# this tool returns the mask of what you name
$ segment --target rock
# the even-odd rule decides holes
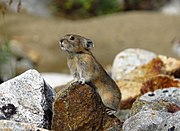
[[[131,116],[135,115],[136,113],[141,111],[152,110],[168,112],[172,113],[176,112],[180,110],[180,88],[170,87],[172,88],[166,88],[157,90],[153,92],[149,92],[145,94],[140,97],[134,102],[132,107],[131,110]]]
[[[35,65],[36,67],[39,60],[40,60],[40,56],[38,52],[35,50],[29,47],[25,44],[20,42],[20,41],[12,39],[9,43],[9,49],[12,54],[13,57],[15,57],[16,63],[15,68],[15,72],[16,74],[20,74],[29,69],[35,68]]]
[[[180,88],[170,87],[172,88],[169,88],[159,89],[153,92],[149,92],[138,98],[133,104],[130,114],[130,118],[125,121],[123,125],[123,130],[128,131],[133,130],[131,131],[136,131],[136,130],[140,131],[147,130],[159,131],[161,130],[163,131],[176,130],[180,129],[179,122],[180,124]]]
[[[51,122],[52,116],[52,110],[51,112],[53,97],[54,97],[54,93],[52,89],[43,79],[39,73],[35,70],[29,70],[24,73],[10,80],[5,82],[0,85],[0,118],[6,120],[10,120],[19,122],[23,122],[33,124],[40,128],[45,128],[50,129]]]
[[[131,108],[132,103],[134,102],[137,97],[137,96],[141,95],[141,90],[143,82],[152,77],[157,75],[165,73],[164,72],[164,67],[163,62],[159,59],[161,58],[157,58],[153,59],[149,62],[148,63],[138,67],[127,74],[122,78],[121,79],[116,81],[116,82],[122,93],[122,97],[121,108],[124,109]]]
[[[152,110],[148,110],[146,111],[141,111],[139,112],[135,115],[126,120],[123,125],[123,131],[156,131],[157,128],[159,124],[161,124],[164,120],[169,118],[171,115],[171,113],[164,112]]]
[[[52,129],[55,130],[74,130],[72,131],[79,130],[91,130],[95,131],[100,130],[116,129],[120,130],[121,126],[121,122],[116,117],[112,116],[108,116],[106,112],[105,113],[106,108],[103,104],[99,96],[91,86],[85,85],[74,84],[73,86],[68,86],[64,87],[64,90],[60,90],[57,95],[54,103],[53,116],[53,120]]]
[[[32,124],[26,123],[17,122],[13,121],[5,120],[0,120],[0,130],[3,131],[50,131],[42,128],[39,128],[36,126]]]
[[[140,90],[142,86],[142,83],[134,81],[126,80],[119,80],[117,81],[116,82],[116,83],[120,89],[121,91],[122,96],[121,101],[121,109],[130,109],[132,105],[132,104],[140,94]]]
[[[141,90],[141,94],[144,94],[148,92],[152,92],[158,89],[166,88],[171,87],[180,87],[180,80],[171,78],[170,76],[166,75],[158,75],[156,76],[155,76],[151,78],[150,78],[144,82],[143,81],[142,86],[140,90]]]
[[[167,110],[168,103],[163,101],[155,102],[149,102],[142,100],[137,99],[133,104],[131,109],[130,116],[134,116],[136,114],[141,111],[154,110],[159,111],[163,111],[167,112],[168,108]]]
[[[172,87],[170,88],[159,89],[153,92],[149,92],[140,97],[139,99],[142,100],[149,102],[156,102],[162,100],[166,101],[167,102],[175,104],[180,107],[180,88]]]
[[[165,66],[166,75],[167,74],[173,76],[176,78],[180,78],[180,60],[177,60],[177,59],[165,56],[159,55],[158,57],[162,60]]]
[[[157,57],[157,58],[152,59],[151,61],[146,64],[143,65],[138,67],[130,72],[131,73],[126,74],[123,78],[125,80],[129,80],[139,82],[143,82],[148,79],[152,77],[160,74],[164,74],[165,73],[165,69],[164,64],[161,59]]]
[[[161,12],[165,14],[172,15],[180,15],[180,1],[178,0],[172,0],[170,1],[169,2],[169,3],[164,5],[161,9]]]
[[[39,58],[39,53],[24,44],[23,44],[16,40],[11,40],[9,43],[8,47],[4,47],[4,48],[8,48],[8,51],[0,49],[0,56],[1,54],[0,63],[0,77],[3,81],[7,81],[7,80],[12,78],[16,75],[18,75],[29,69],[35,68],[35,67],[38,62],[40,57]]]
[[[128,74],[129,73],[137,67],[138,67],[147,63],[152,60],[152,59],[157,57],[156,54],[152,53],[152,52],[141,49],[137,49],[129,48],[131,49],[127,49],[119,53],[115,58],[114,63],[113,61],[112,73],[112,77],[114,80],[118,80],[124,77],[124,75]]]
[[[49,17],[52,15],[50,10],[49,5],[52,2],[49,0],[38,0],[40,1],[34,0],[29,1],[23,0],[22,1],[22,5],[24,5],[20,8],[23,8],[20,10],[24,10],[24,11],[29,13],[29,14],[38,16]],[[17,0],[13,0],[13,3],[9,8],[14,11],[17,12],[17,6],[19,1]]]
[[[3,82],[13,77],[14,75],[15,77],[16,67],[16,58],[13,56],[8,52],[2,51],[0,49],[0,78],[2,81]]]
[[[180,111],[177,112],[172,115],[172,116],[167,119],[166,119],[159,125],[157,129],[159,131],[160,130],[164,131],[162,130],[167,131],[179,131],[180,129]]]

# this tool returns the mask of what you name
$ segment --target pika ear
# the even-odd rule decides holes
[[[89,38],[86,42],[85,47],[86,49],[90,49],[94,47],[94,44]]]

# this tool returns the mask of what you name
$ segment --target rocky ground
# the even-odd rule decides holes
[[[140,49],[134,49],[127,49],[117,55],[114,61],[111,74],[122,93],[122,97],[119,109],[115,116],[109,116],[106,112],[106,107],[102,102],[100,97],[91,85],[85,84],[83,85],[79,83],[61,85],[52,88],[36,70],[29,70],[19,76],[0,84],[0,126],[0,130],[53,130],[57,131],[66,130],[71,130],[76,131],[80,130],[107,131],[145,131],[143,130],[151,131],[180,130],[180,76],[180,61],[177,59],[164,56],[148,51]]]
[[[71,21],[73,20],[67,20],[63,18],[56,18],[52,17],[44,18],[33,16],[27,14],[21,13],[14,13],[6,14],[7,28],[10,39],[16,40],[21,43],[35,50],[39,53],[38,68],[39,71],[48,72],[48,71],[59,72],[70,72],[67,68],[65,53],[59,50],[58,40],[64,35],[68,33],[73,33],[80,34],[87,37],[92,39],[95,43],[95,48],[93,49],[93,53],[103,66],[111,65],[112,62],[116,54],[126,48],[135,47],[146,49],[154,52],[159,54],[163,54],[169,56],[175,56],[172,52],[172,46],[171,42],[175,37],[179,37],[180,31],[180,25],[179,27],[180,20],[180,16],[166,15],[155,12],[128,12],[126,13],[121,13],[82,20]],[[0,29],[0,38],[2,44],[3,38],[3,33]],[[3,27],[3,21],[0,20],[0,27]]]

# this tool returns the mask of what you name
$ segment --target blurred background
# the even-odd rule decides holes
[[[58,41],[63,36],[68,33],[80,34],[93,40],[95,44],[95,47],[92,51],[94,55],[103,66],[107,68],[112,65],[114,57],[121,51],[127,48],[142,48],[156,53],[178,58],[180,57],[180,0],[0,0],[0,83],[9,79],[21,73],[30,68],[34,68],[41,72],[70,73],[66,63],[66,54],[60,50]]]

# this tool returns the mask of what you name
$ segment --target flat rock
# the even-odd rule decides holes
[[[75,85],[71,86],[66,85],[63,90],[60,90],[57,95],[54,103],[53,116],[53,120],[52,129],[55,130],[71,130],[75,131],[82,130],[93,130],[93,131],[117,129],[120,130],[121,126],[122,126],[120,120],[113,116],[108,116],[106,112],[106,108],[103,104],[99,96],[92,87],[91,87],[87,85],[73,84]]]
[[[0,130],[3,131],[50,131],[42,128],[39,128],[35,125],[27,123],[16,122],[14,121],[4,120],[0,120]]]
[[[35,70],[29,70],[24,73],[12,79],[5,82],[0,85],[0,119],[3,120],[8,120],[27,123],[34,124],[38,127],[42,128],[46,128],[49,129],[51,124],[52,114],[51,107],[52,109],[52,103],[54,95],[54,93],[52,89],[43,79],[39,73]]]
[[[129,48],[131,49],[127,49],[121,52],[117,55],[116,56],[113,63],[112,71],[112,75],[113,79],[118,80],[124,77],[124,75],[128,74],[129,73],[137,67],[138,67],[147,63],[152,60],[152,59],[157,57],[155,53],[145,50],[141,49],[137,49]]]

